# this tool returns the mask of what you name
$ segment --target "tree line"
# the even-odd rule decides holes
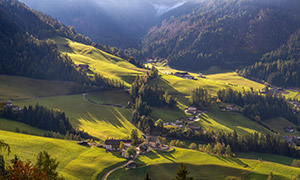
[[[152,132],[156,131],[155,120],[149,116],[150,113],[154,107],[176,107],[177,101],[171,96],[161,88],[160,89],[157,85],[151,86],[149,82],[159,76],[157,68],[152,67],[152,68],[146,75],[142,76],[137,76],[135,80],[132,84],[130,91],[130,100],[132,105],[134,109],[133,111],[132,122],[138,126],[141,130],[145,130],[148,132]]]
[[[93,138],[88,133],[74,129],[65,114],[65,113],[59,110],[51,110],[43,106],[36,104],[35,106],[29,105],[28,107],[24,106],[21,110],[17,111],[12,110],[10,107],[6,107],[3,102],[0,105],[0,117],[3,118],[20,122],[27,124],[33,127],[39,128],[45,130],[50,131],[46,136],[54,136],[56,133],[58,138],[58,134],[57,133],[64,134],[68,134],[69,137],[81,137],[85,139]],[[53,131],[53,133],[49,133],[52,131]],[[69,135],[72,134],[71,136]]]
[[[276,97],[275,95],[267,94],[264,96],[258,94],[258,92],[250,91],[245,91],[241,92],[235,91],[230,88],[226,89],[220,90],[217,93],[218,98],[227,103],[233,103],[238,105],[242,107],[242,113],[247,117],[259,123],[270,118],[274,118],[280,116],[285,118],[289,121],[299,126],[300,117],[299,113],[295,111],[292,105],[288,103],[284,97]]]
[[[264,134],[254,133],[243,135],[238,135],[236,131],[230,133],[209,131],[201,132],[203,131],[194,131],[189,128],[184,129],[176,127],[170,128],[164,128],[164,136],[171,138],[179,139],[184,140],[189,140],[195,142],[204,142],[208,144],[212,147],[219,143],[224,147],[227,147],[228,144],[233,153],[244,152],[254,152],[272,154],[282,155],[291,157],[300,158],[300,149],[291,145],[281,138],[281,136],[276,134]],[[178,147],[187,147],[181,143]],[[205,152],[206,147],[202,148]]]

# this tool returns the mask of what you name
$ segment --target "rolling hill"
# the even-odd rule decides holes
[[[67,54],[72,60],[76,64],[86,64],[90,66],[90,72],[87,73],[90,75],[96,73],[100,74],[107,78],[120,81],[128,88],[134,80],[137,75],[143,74],[147,70],[138,68],[132,64],[127,61],[120,58],[107,53],[96,48],[95,47],[72,41],[71,40],[59,37],[57,37],[53,40],[55,40],[58,48],[62,54]]]
[[[12,152],[10,156],[5,156],[5,160],[8,162],[16,154],[24,161],[30,161],[35,163],[37,154],[42,151],[46,151],[54,157],[57,158],[60,163],[58,167],[58,171],[67,179],[77,180],[88,179],[95,179],[99,173],[100,173],[106,168],[118,163],[124,162],[126,160],[113,154],[105,152],[105,149],[94,147],[87,147],[78,145],[75,141],[61,140],[41,137],[9,132],[0,130],[1,139],[8,143],[11,147]]]
[[[274,172],[275,178],[286,180],[290,179],[299,173],[299,169],[279,164],[266,161],[253,160],[238,158],[229,158],[212,155],[191,150],[177,148],[172,152],[168,153],[160,152],[152,152],[146,155],[140,156],[137,161],[138,165],[139,165],[137,169],[133,170],[125,168],[120,169],[111,174],[108,178],[110,180],[116,179],[125,180],[133,178],[137,178],[142,179],[148,171],[151,179],[171,179],[175,177],[177,167],[178,169],[180,163],[186,163],[191,173],[190,175],[196,179],[259,179],[266,179],[270,172]]]

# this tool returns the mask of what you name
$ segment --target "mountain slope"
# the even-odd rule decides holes
[[[87,0],[83,4],[81,0],[66,0],[62,1],[56,0],[20,0],[33,8],[46,13],[56,18],[66,24],[74,26],[79,32],[87,35],[93,39],[93,41],[124,48],[128,48],[133,47],[137,48],[140,43],[140,38],[145,35],[147,31],[151,26],[155,25],[162,15],[164,15],[179,6],[184,4],[187,0],[129,0],[125,1],[113,0],[100,1],[96,0]]]
[[[296,7],[299,7],[300,2],[296,0],[269,1],[247,0],[232,0],[228,1],[222,0],[213,0],[211,1],[205,1],[197,5],[197,9],[192,12],[182,16],[169,18],[163,21],[161,25],[153,27],[143,39],[143,54],[147,57],[152,57],[167,58],[171,66],[182,69],[190,69],[194,70],[207,69],[212,66],[218,66],[223,68],[232,69],[252,64],[265,53],[277,48],[286,41],[288,40],[289,36],[299,28],[300,15]]]
[[[0,30],[0,54],[1,58],[0,63],[0,74],[16,75],[43,79],[47,79],[77,81],[80,79],[88,79],[84,76],[73,67],[69,58],[65,56],[60,56],[59,52],[58,52],[54,41],[46,39],[56,35],[60,35],[75,39],[84,37],[73,31],[69,31],[66,27],[55,20],[47,16],[32,10],[17,1],[1,0],[0,3],[0,21],[1,25]]]
[[[261,79],[271,84],[279,86],[288,87],[300,87],[300,80],[299,76],[300,68],[300,29],[296,33],[292,34],[288,42],[284,44],[279,48],[264,55],[261,62],[255,64],[246,68],[241,72],[245,77]]]

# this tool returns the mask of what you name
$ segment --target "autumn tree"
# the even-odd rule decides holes
[[[47,173],[41,170],[40,170],[31,164],[31,162],[26,162],[26,163],[22,161],[16,156],[15,157],[11,162],[12,164],[7,167],[7,172],[5,176],[3,176],[7,179],[20,180],[49,180]]]

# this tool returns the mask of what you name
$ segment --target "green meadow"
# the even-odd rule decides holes
[[[129,93],[125,91],[98,91],[100,92],[89,93],[86,97],[87,99],[100,104],[106,103],[104,104],[110,104],[114,105],[119,104],[125,106],[127,106],[128,102],[130,99]]]
[[[129,87],[134,80],[137,75],[143,74],[146,70],[138,68],[132,64],[127,61],[100,50],[94,47],[75,42],[65,38],[57,37],[53,40],[55,40],[59,49],[63,54],[67,54],[73,61],[76,64],[85,64],[89,65],[90,72],[87,73],[91,75],[94,73],[98,73],[110,79],[118,80],[124,83],[125,87]]]
[[[131,114],[131,110],[127,109],[93,104],[84,100],[82,95],[70,95],[68,96],[62,96],[32,99],[16,101],[14,103],[21,106],[30,105],[34,105],[37,103],[45,106],[52,109],[59,109],[66,113],[66,115],[69,119],[74,128],[79,128],[77,129],[83,130],[91,135],[104,140],[107,138],[125,138],[129,136],[131,130],[135,128],[130,122]]]
[[[200,119],[197,123],[196,121],[195,124],[199,125],[205,129],[210,130],[228,132],[233,132],[234,130],[239,134],[244,134],[258,132],[266,133],[270,133],[272,132],[262,126],[251,120],[239,113],[231,112],[217,112],[211,113],[213,112],[209,112],[201,115],[200,114]]]
[[[157,152],[153,151],[145,155],[139,156],[137,160],[138,168],[134,170],[124,168],[117,170],[108,177],[109,180],[121,179],[119,180],[139,179],[143,179],[148,171],[151,178],[154,179],[171,179],[175,178],[177,169],[180,163],[186,164],[191,172],[190,176],[194,177],[194,179],[252,179],[265,180],[270,172],[274,174],[276,179],[290,180],[294,176],[299,175],[299,169],[277,163],[265,161],[237,158],[222,157],[208,154],[197,151],[177,148],[172,152]]]
[[[284,128],[287,127],[292,127],[296,128],[297,126],[286,119],[281,117],[279,117],[270,119],[264,121],[268,126],[278,132],[282,135],[290,134],[294,134],[293,133],[289,133],[285,132]]]
[[[16,129],[19,129],[20,133],[37,134],[35,135],[43,136],[47,131],[41,129],[35,128],[26,124],[10,120],[4,119],[0,119],[0,128],[1,130],[12,131],[16,131]]]
[[[8,162],[12,159],[16,153],[23,161],[30,161],[35,164],[37,154],[42,151],[47,151],[51,156],[56,158],[60,162],[58,168],[59,173],[67,179],[73,180],[94,179],[104,170],[108,167],[112,166],[118,163],[125,162],[125,159],[118,157],[111,153],[106,153],[105,149],[94,147],[86,147],[78,145],[75,141],[63,140],[41,137],[9,132],[0,130],[0,138],[10,145],[11,149],[11,154],[8,156],[5,155],[5,161]]]
[[[63,95],[68,94],[70,89],[73,85],[73,83],[69,82],[55,81],[41,80],[23,77],[15,76],[0,75],[0,99],[19,99],[32,98],[41,97],[52,96]]]

